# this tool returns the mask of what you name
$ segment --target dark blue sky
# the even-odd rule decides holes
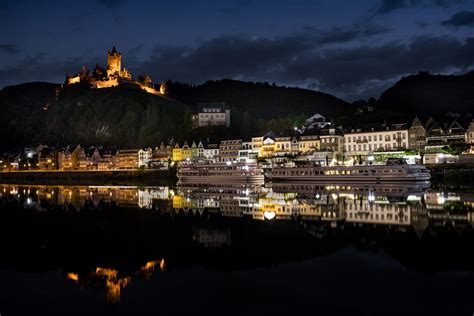
[[[76,73],[83,64],[91,68],[97,63],[106,65],[106,53],[114,44],[123,54],[123,65],[131,70],[134,77],[148,72],[155,82],[169,79],[197,83],[212,79],[231,78],[252,81],[268,81],[283,85],[304,87],[328,92],[351,101],[378,95],[402,76],[425,70],[435,73],[462,73],[474,68],[474,0],[400,0],[346,1],[335,0],[291,1],[224,0],[192,1],[177,0],[159,1],[106,0],[92,1],[16,1],[1,0],[0,11],[0,87],[27,81],[43,81],[62,82],[66,73]]]

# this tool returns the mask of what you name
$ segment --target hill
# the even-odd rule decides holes
[[[173,137],[178,141],[207,138],[214,140],[235,137],[249,137],[272,129],[278,131],[289,129],[305,120],[308,116],[318,112],[335,117],[349,108],[347,103],[328,94],[296,88],[279,87],[263,83],[251,83],[232,80],[207,81],[204,85],[192,86],[187,84],[168,82],[169,97],[148,94],[133,86],[121,86],[105,89],[92,89],[85,85],[62,86],[55,84],[36,82],[7,87],[0,91],[0,107],[6,114],[0,119],[2,135],[10,135],[0,140],[0,148],[7,148],[40,143],[59,144],[72,143],[114,145],[121,147],[135,147],[158,144]],[[215,127],[192,129],[191,114],[198,102],[225,102],[231,109],[231,128]]]
[[[161,140],[177,135],[180,129],[191,129],[184,126],[184,114],[188,107],[177,101],[166,97],[149,94],[137,88],[122,86],[105,89],[94,89],[81,85],[68,86],[62,89],[60,85],[36,82],[4,88],[0,93],[0,109],[7,115],[2,115],[0,121],[2,135],[9,135],[0,139],[0,147],[7,148],[37,143],[62,144],[73,143],[115,145],[121,147],[135,147],[154,144]]]
[[[225,101],[227,105],[236,112],[250,112],[255,116],[267,119],[302,114],[311,115],[318,112],[328,116],[336,116],[346,112],[349,104],[343,100],[331,95],[316,91],[291,87],[278,86],[274,84],[264,83],[245,82],[236,80],[224,79],[225,80],[208,81],[201,85],[194,86],[177,82],[168,82],[167,85],[170,96],[186,104],[194,104],[205,102],[216,102]]]
[[[13,147],[17,145],[29,144],[36,135],[41,135],[44,128],[44,124],[47,117],[43,108],[55,99],[57,90],[61,85],[41,82],[35,82],[6,87],[0,91],[0,110],[2,114],[0,116],[0,132],[3,137],[0,137],[0,147]]]
[[[442,121],[446,120],[450,121],[454,117],[458,117],[460,121],[469,122],[474,114],[474,71],[461,75],[432,75],[426,72],[401,78],[398,82],[381,94],[378,100],[372,98],[368,102],[363,100],[357,101],[352,104],[353,114],[340,117],[338,121],[346,127],[385,122],[398,123],[402,122],[411,123],[415,115],[426,121],[430,116]],[[371,112],[366,111],[367,107],[373,108]]]
[[[320,113],[346,127],[377,122],[410,122],[414,117],[443,116],[450,112],[456,112],[464,116],[474,110],[474,71],[460,76],[443,76],[424,73],[403,78],[382,94],[379,100],[359,101],[350,104],[329,94],[297,88],[279,87],[273,84],[244,82],[233,80],[210,81],[198,86],[176,82],[167,82],[168,97],[148,94],[134,86],[122,86],[105,89],[94,89],[81,85],[65,86],[49,83],[36,82],[7,87],[0,91],[0,131],[4,137],[0,138],[0,148],[9,148],[41,143],[56,144],[78,143],[90,145],[99,144],[121,147],[138,147],[158,144],[173,137],[180,142],[209,138],[216,141],[223,138],[248,138],[272,130],[277,133],[298,126],[311,114]],[[231,108],[231,128],[211,127],[192,129],[191,113],[195,110],[197,103],[224,102]]]
[[[382,94],[377,102],[376,107],[382,110],[398,109],[401,113],[415,114],[419,114],[427,112],[431,115],[443,115],[449,112],[456,112],[460,114],[472,113],[474,110],[474,72],[470,72],[460,76],[450,75],[432,75],[426,72],[421,72],[418,74],[404,77]]]
[[[262,135],[270,129],[277,133],[287,130],[293,130],[294,126],[299,126],[310,116],[316,113],[320,113],[330,120],[350,111],[350,104],[331,95],[316,91],[297,88],[290,88],[267,83],[258,83],[224,79],[225,80],[208,81],[201,85],[194,86],[186,83],[170,82],[166,83],[169,95],[178,100],[195,108],[198,103],[217,102],[225,102],[227,107],[231,108],[231,128],[227,130],[201,128],[193,131],[192,138],[205,138],[240,137],[248,138],[255,135]]]

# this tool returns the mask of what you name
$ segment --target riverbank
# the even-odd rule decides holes
[[[28,171],[0,172],[0,183],[17,184],[82,184],[86,185],[105,184],[110,185],[137,184],[145,184],[149,185],[156,184],[175,184],[177,180],[176,173],[176,169],[173,168],[168,170],[124,170],[102,171]]]

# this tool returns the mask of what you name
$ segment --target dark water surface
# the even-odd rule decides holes
[[[472,315],[474,311],[474,235],[472,225],[474,221],[474,192],[470,190],[435,189],[422,184],[369,185],[273,184],[263,188],[222,186],[193,188],[85,186],[34,186],[0,185],[0,315],[97,314],[165,314],[249,315],[260,314],[433,315]]]

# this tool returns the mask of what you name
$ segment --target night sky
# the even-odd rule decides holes
[[[211,79],[231,78],[248,81],[265,81],[282,85],[303,87],[330,93],[350,101],[371,96],[378,97],[382,91],[403,76],[424,71],[447,74],[458,74],[474,69],[474,0],[389,0],[357,1],[321,0],[306,1],[246,0],[218,1],[185,1],[181,0],[155,1],[112,0],[86,1],[16,1],[0,0],[0,87],[30,81],[64,82],[64,75],[77,73],[83,64],[92,69],[95,64],[106,65],[106,52],[114,46],[123,54],[123,65],[130,70],[135,78],[144,73],[150,74],[154,82],[168,80],[201,83]]]

